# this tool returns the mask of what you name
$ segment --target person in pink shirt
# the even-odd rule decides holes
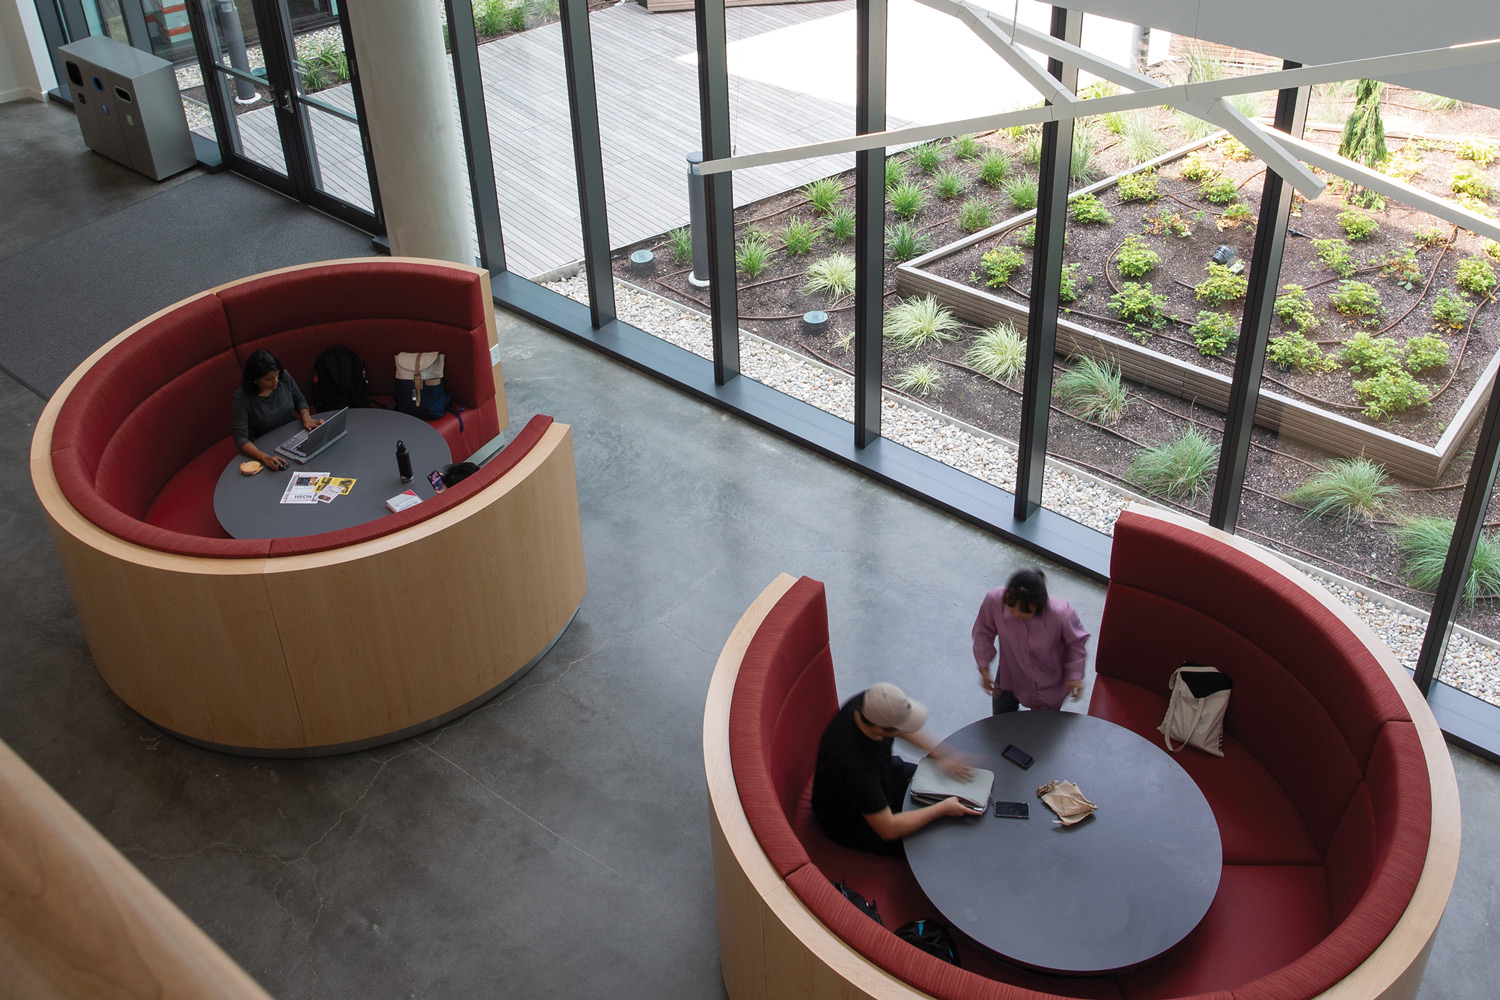
[[[1023,570],[1013,574],[1004,587],[991,590],[985,596],[972,630],[973,648],[983,690],[992,696],[992,714],[1016,711],[1021,704],[1033,710],[1060,710],[1065,697],[1079,698],[1084,690],[1085,644],[1091,634],[1084,629],[1075,610],[1065,600],[1049,598],[1042,570]],[[992,659],[996,664],[993,678],[990,666]]]

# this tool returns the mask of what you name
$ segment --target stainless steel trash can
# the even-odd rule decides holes
[[[84,141],[92,149],[159,181],[195,165],[197,161],[172,65],[161,58],[104,36],[91,36],[59,47]]]

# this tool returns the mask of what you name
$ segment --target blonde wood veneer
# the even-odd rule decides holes
[[[0,1000],[75,1000],[79,998],[161,998],[173,1000],[271,1000],[253,980],[8,747],[0,743],[0,933]]]
[[[44,410],[32,443],[31,471],[94,661],[107,684],[133,709],[170,731],[202,742],[244,750],[297,751],[371,741],[427,723],[486,694],[526,667],[569,622],[586,589],[571,428],[555,422],[516,468],[460,504],[393,534],[326,552],[276,558],[218,559],[177,555],[137,546],[103,531],[78,513],[61,493],[50,465],[52,432],[60,406],[85,371],[139,323],[100,349],[72,374]],[[497,407],[505,424],[505,403],[497,378]]]
[[[746,819],[734,779],[728,751],[728,719],[734,685],[747,646],[769,611],[796,580],[782,573],[757,597],[728,637],[712,677],[705,708],[703,738],[722,974],[730,1000],[781,1000],[801,997],[834,1000],[930,1000],[929,995],[910,987],[855,951],[806,909],[767,859]],[[1316,597],[1369,647],[1403,698],[1420,735],[1432,789],[1432,833],[1422,877],[1407,910],[1382,945],[1348,976],[1320,995],[1318,1000],[1413,1000],[1456,875],[1460,819],[1456,779],[1442,734],[1427,704],[1388,648],[1368,627],[1321,587],[1262,548],[1174,514],[1135,505],[1134,511],[1210,535],[1246,553]]]

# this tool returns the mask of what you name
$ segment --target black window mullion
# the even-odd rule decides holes
[[[587,0],[561,0],[561,21],[581,219],[592,324],[596,329],[614,320],[616,310],[609,252],[609,237],[597,94],[590,34]]]
[[[505,271],[506,264],[495,174],[471,0],[445,0],[450,48],[461,128],[463,133],[481,266],[495,272]]]
[[[1055,351],[1073,137],[1075,123],[1072,118],[1043,124],[1032,282],[1028,320],[1014,513],[1017,520],[1024,520],[1041,506],[1052,391],[1052,361]],[[1077,46],[1081,40],[1082,12],[1052,7],[1051,34]],[[1070,91],[1076,90],[1078,70],[1049,58],[1048,71]]]
[[[140,0],[121,0],[119,7],[129,43],[134,47],[152,53],[149,32]]]
[[[880,437],[883,358],[882,329],[883,320],[885,191],[884,186],[885,148],[857,151],[855,157],[856,267],[855,296],[855,370],[854,425],[856,446],[863,448]],[[888,8],[886,0],[862,0],[857,7],[857,84],[855,132],[861,134],[880,132],[886,129],[888,31]]]
[[[740,374],[732,183],[732,174],[726,173],[705,175],[706,233],[715,383],[722,386]],[[724,0],[695,0],[696,35],[703,159],[707,161],[733,156],[727,65],[727,32]]]
[[[1293,189],[1276,171],[1266,170],[1252,256],[1249,266],[1248,287],[1209,518],[1209,525],[1233,533],[1239,510],[1248,462],[1256,408],[1291,213]],[[1306,123],[1310,88],[1292,88],[1279,91],[1273,127],[1289,135],[1301,137]],[[1283,68],[1294,69],[1301,64],[1287,61]]]

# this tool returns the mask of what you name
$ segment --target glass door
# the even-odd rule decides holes
[[[363,107],[346,19],[333,0],[190,0],[189,10],[204,72],[204,88],[225,163],[249,177],[365,229],[383,231],[368,145],[360,124]]]

